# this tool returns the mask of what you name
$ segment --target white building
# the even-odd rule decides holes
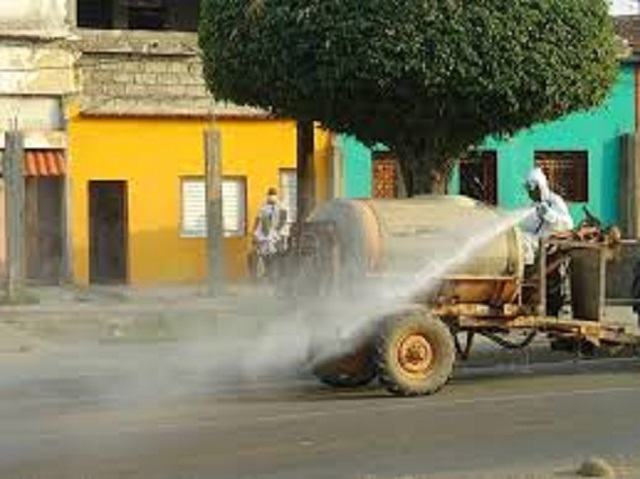
[[[77,90],[74,69],[76,54],[69,46],[72,36],[75,13],[70,0],[0,0],[0,155],[4,148],[4,130],[15,124],[25,135],[25,181],[26,273],[29,278],[39,281],[54,282],[64,276],[65,236],[64,202],[67,135],[65,129],[64,102]],[[0,178],[0,283],[3,279],[4,259],[6,255],[4,240],[4,184]]]
[[[610,0],[611,8],[611,13],[616,16],[623,15],[634,15],[640,13],[640,0]]]
[[[0,0],[0,131],[5,129],[9,119],[18,121],[19,128],[32,131],[59,129],[58,121],[61,99],[75,90],[74,67],[74,56],[67,43],[71,37],[71,19],[67,0]]]

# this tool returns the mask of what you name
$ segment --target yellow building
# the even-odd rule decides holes
[[[70,269],[74,281],[81,284],[111,282],[135,284],[190,283],[201,281],[206,277],[205,153],[204,132],[214,127],[221,133],[225,243],[225,264],[228,278],[242,278],[246,273],[253,221],[269,187],[278,187],[286,207],[290,210],[295,206],[297,139],[296,124],[292,121],[274,119],[263,111],[216,101],[204,84],[196,33],[183,31],[108,30],[80,28],[78,32],[77,93],[65,106],[68,146],[67,221]],[[332,150],[333,137],[316,128],[315,149],[316,196],[321,199],[335,193],[331,188],[337,160]]]
[[[114,281],[138,284],[195,282],[204,279],[206,274],[206,240],[198,222],[201,217],[201,209],[189,219],[190,209],[196,208],[203,192],[205,164],[203,132],[212,125],[203,119],[142,117],[87,116],[74,112],[69,117],[69,185],[72,271],[75,281],[80,283]],[[280,186],[284,202],[289,203],[288,181],[295,175],[296,155],[296,130],[294,122],[259,118],[217,120],[215,127],[221,132],[222,145],[224,214],[231,217],[225,217],[225,265],[230,279],[245,276],[252,222],[269,186]],[[317,129],[315,162],[318,181],[316,191],[319,198],[328,196],[329,164],[332,160],[331,136]]]

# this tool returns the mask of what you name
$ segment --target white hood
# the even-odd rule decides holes
[[[534,168],[527,177],[526,182],[527,186],[532,187],[538,187],[540,191],[542,201],[548,201],[550,196],[550,191],[547,178],[542,169],[538,168]]]

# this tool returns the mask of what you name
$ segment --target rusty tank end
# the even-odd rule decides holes
[[[333,271],[332,276],[342,281],[356,281],[373,276],[390,276],[416,273],[430,258],[429,246],[447,241],[447,232],[457,227],[500,220],[500,211],[468,198],[459,196],[425,196],[407,199],[381,200],[341,199],[329,201],[315,210],[308,221],[311,227],[316,223],[331,224],[339,271]],[[488,303],[498,306],[513,301],[524,274],[524,262],[521,245],[521,232],[515,227],[500,234],[476,252],[471,260],[457,266],[445,276],[432,300],[468,303]]]

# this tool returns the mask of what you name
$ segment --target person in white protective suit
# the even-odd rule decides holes
[[[254,224],[254,231],[253,235],[256,254],[263,260],[266,277],[273,277],[275,262],[277,254],[282,252],[286,243],[286,237],[287,211],[280,204],[276,188],[270,188],[267,193],[267,197],[265,203],[260,209]]]
[[[535,168],[529,174],[525,182],[525,187],[535,206],[535,212],[526,217],[520,226],[523,233],[523,242],[525,265],[534,265],[540,239],[549,237],[554,234],[568,231],[573,229],[574,225],[566,203],[562,197],[550,190],[546,176],[540,168]]]

